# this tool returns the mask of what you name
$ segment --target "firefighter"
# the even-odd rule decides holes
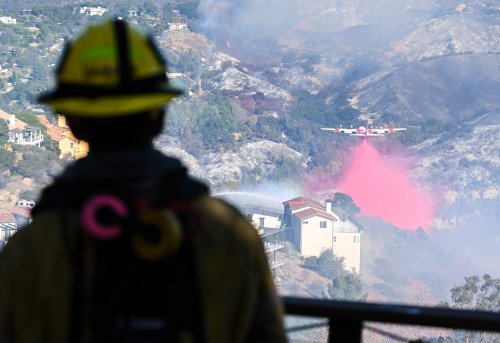
[[[255,230],[238,211],[221,201],[210,197],[208,187],[188,175],[185,167],[177,160],[166,156],[153,148],[153,138],[162,131],[165,114],[165,104],[183,93],[167,79],[167,67],[152,38],[142,33],[123,20],[110,20],[88,28],[81,36],[67,45],[56,70],[56,84],[54,89],[40,95],[39,100],[52,108],[54,112],[64,114],[75,137],[88,142],[90,149],[88,156],[74,162],[43,191],[39,202],[32,211],[33,221],[12,237],[0,254],[0,342],[238,342],[286,342],[282,320],[282,307],[276,292],[261,242]]]

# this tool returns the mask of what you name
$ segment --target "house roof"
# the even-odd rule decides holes
[[[332,215],[324,211],[315,209],[313,208],[308,208],[301,211],[293,213],[299,220],[303,220],[314,217],[318,216],[327,219],[334,221],[338,220]]]
[[[36,132],[40,131],[40,128],[38,127],[27,125],[24,130],[25,131],[32,131]]]
[[[16,223],[16,221],[12,213],[6,212],[0,212],[0,224],[7,223]]]
[[[45,126],[47,129],[47,134],[54,140],[59,142],[60,141],[65,138],[65,133],[69,130],[66,128],[60,127],[49,122],[45,115],[37,115],[37,117],[41,124]]]
[[[31,207],[19,206],[17,206],[12,209],[12,214],[18,215],[27,218],[31,218]]]
[[[320,210],[324,210],[324,206],[320,203],[317,201],[303,197],[298,197],[293,199],[283,202],[283,205],[287,205],[293,210],[308,206],[313,207]]]
[[[10,119],[10,114],[2,110],[0,110],[0,118],[6,121],[9,126],[9,129],[16,129],[23,130],[27,125],[27,124],[20,120],[16,118],[15,121],[15,125],[16,126],[12,127],[9,125]]]

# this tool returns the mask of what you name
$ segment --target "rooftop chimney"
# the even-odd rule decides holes
[[[325,200],[325,204],[326,208],[325,210],[327,213],[334,214],[332,210],[332,201],[330,199],[326,199],[328,200]]]

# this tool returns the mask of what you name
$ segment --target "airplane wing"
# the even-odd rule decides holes
[[[373,134],[380,134],[382,135],[386,133],[393,133],[396,131],[403,131],[408,129],[406,128],[373,128],[371,130]]]
[[[379,136],[384,136],[384,134],[365,133],[352,133],[354,134],[350,134],[350,136],[360,136],[365,137],[370,136],[368,137]]]
[[[350,129],[339,127],[341,128],[321,128],[321,130],[328,131],[332,131],[336,133],[345,133],[349,134],[356,133],[356,129]]]

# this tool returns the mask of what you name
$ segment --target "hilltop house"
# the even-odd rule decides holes
[[[17,19],[9,16],[0,16],[0,22],[4,24],[13,25],[17,24]]]
[[[167,72],[167,77],[170,79],[178,79],[186,77],[184,73],[176,72]]]
[[[17,229],[17,225],[16,220],[14,216],[11,212],[0,212],[0,241],[7,241]]]
[[[8,142],[20,145],[29,145],[41,147],[40,146],[43,141],[43,136],[40,128],[31,126],[27,126],[23,129],[15,129],[9,131],[9,137]]]
[[[77,139],[71,132],[68,126],[67,126],[65,117],[61,115],[57,115],[57,125],[50,123],[44,115],[38,115],[37,118],[47,129],[47,133],[54,141],[58,142],[58,145],[60,152],[59,158],[69,157],[74,159],[78,159],[86,156],[89,150],[88,143]]]
[[[33,201],[29,201],[22,199],[16,202],[16,206],[12,210],[5,212],[0,212],[0,240],[5,242],[15,233],[21,228],[27,224],[31,221],[31,217],[30,210],[34,207],[35,203]]]
[[[304,256],[318,256],[325,250],[331,250],[335,255],[344,259],[345,268],[359,273],[360,269],[361,237],[359,228],[351,221],[340,217],[332,211],[332,201],[326,200],[324,206],[319,202],[303,197],[299,197],[284,202],[284,215],[285,235],[287,239],[291,241],[299,253]]]
[[[236,206],[247,218],[255,227],[264,245],[264,247],[271,270],[276,277],[279,272],[278,268],[284,265],[277,253],[284,248],[282,233],[282,209],[279,202],[272,199],[256,193],[242,192],[228,192],[216,194],[213,196],[222,199]]]
[[[98,6],[100,7],[94,7],[84,6],[80,8],[79,12],[80,14],[84,14],[92,16],[102,16],[105,12],[109,11],[107,10],[109,9]]]
[[[169,22],[168,25],[168,31],[173,31],[188,30],[188,25],[184,23],[178,22]]]
[[[40,146],[43,141],[43,135],[40,128],[32,126],[28,126],[27,124],[20,120],[16,119],[15,115],[9,114],[1,110],[0,111],[0,120],[4,120],[7,124],[9,132],[8,133],[8,143],[12,143],[22,145]]]

